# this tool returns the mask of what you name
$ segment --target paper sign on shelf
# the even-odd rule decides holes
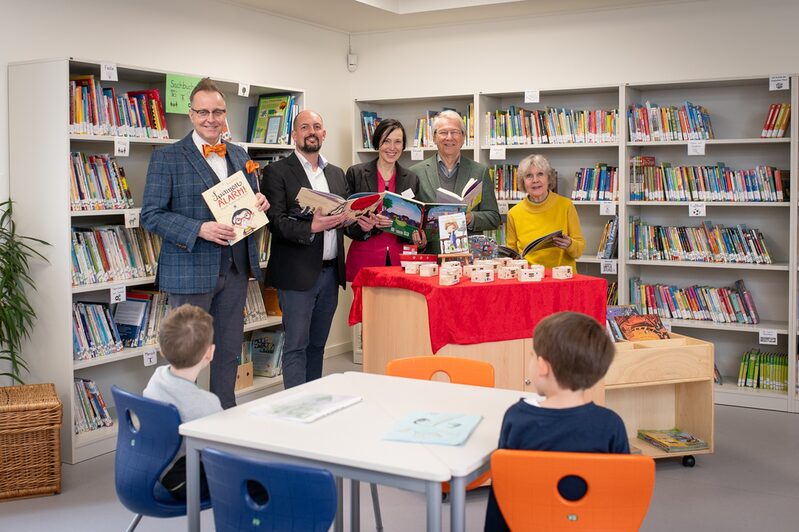
[[[689,217],[706,217],[706,204],[703,202],[689,202]]]
[[[605,216],[612,216],[616,215],[616,203],[604,201],[599,203],[599,211],[600,215]]]
[[[411,160],[416,161],[420,161],[424,160],[424,154],[423,149],[419,148],[412,148],[411,151]]]
[[[145,367],[155,365],[157,362],[157,354],[155,350],[151,349],[144,352],[143,355],[143,363]]]
[[[775,329],[759,329],[759,344],[766,345],[777,345],[777,338],[778,334]]]
[[[130,139],[125,137],[114,137],[114,152],[115,156],[120,157],[125,157],[129,156],[130,150]]]
[[[118,81],[118,76],[117,65],[114,63],[101,63],[100,70],[100,77],[101,81]]]
[[[537,89],[530,90],[524,90],[524,103],[539,103],[540,99],[540,91]]]
[[[238,85],[238,90],[237,94],[242,97],[248,97],[250,92],[250,84],[240,83]]]
[[[124,215],[126,228],[135,228],[139,227],[140,223],[140,209],[126,211]]]
[[[116,285],[111,287],[110,292],[110,303],[114,304],[126,301],[126,287],[123,285]]]
[[[701,156],[705,155],[705,147],[706,143],[705,140],[689,140],[687,146],[687,156]]]
[[[778,75],[771,75],[769,78],[769,91],[786,90],[790,90],[790,79],[788,75],[784,74]]]
[[[601,259],[600,264],[600,270],[601,274],[617,274],[617,267],[618,261],[611,259]]]
[[[491,146],[490,149],[489,160],[506,160],[506,146]]]
[[[189,115],[190,97],[192,91],[201,78],[190,76],[185,76],[174,74],[166,74],[166,93],[165,112],[169,113],[184,114]]]

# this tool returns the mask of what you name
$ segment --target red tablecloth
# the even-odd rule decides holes
[[[427,300],[431,348],[434,353],[447,344],[473,344],[531,337],[533,329],[542,318],[559,311],[577,311],[590,315],[602,324],[605,320],[607,280],[583,275],[576,275],[570,280],[558,280],[551,278],[551,272],[547,270],[545,279],[541,282],[522,283],[515,280],[498,280],[484,284],[463,280],[455,286],[439,286],[438,277],[424,277],[404,273],[401,267],[372,267],[362,269],[352,283],[354,297],[348,324],[353,325],[362,321],[362,287],[376,287],[406,289],[422,294]]]

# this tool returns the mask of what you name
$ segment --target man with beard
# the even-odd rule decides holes
[[[288,157],[265,167],[261,187],[271,205],[268,214],[272,236],[270,256],[266,272],[266,282],[276,288],[283,317],[285,336],[283,359],[283,381],[286,389],[321,377],[324,349],[338,301],[338,286],[345,287],[344,253],[342,224],[346,218],[345,214],[324,216],[319,209],[310,217],[304,216],[296,200],[297,194],[302,187],[333,193],[345,198],[350,195],[343,170],[327,162],[319,153],[326,135],[322,117],[314,111],[306,110],[299,113],[294,120],[292,136],[295,146],[295,152]]]

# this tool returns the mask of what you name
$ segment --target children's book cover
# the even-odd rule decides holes
[[[322,210],[323,215],[330,216],[345,213],[347,218],[344,225],[352,225],[359,217],[379,212],[382,204],[382,193],[363,192],[354,194],[346,199],[332,193],[314,190],[303,186],[299,192],[296,198],[301,210],[300,216],[310,219],[317,208]]]
[[[440,250],[445,254],[469,252],[469,246],[465,215],[464,213],[454,213],[440,216],[438,219]]]
[[[696,437],[689,433],[682,431],[678,428],[663,430],[655,430],[639,429],[637,432],[638,438],[643,440],[667,452],[673,452],[699,450],[708,448],[708,443]]]
[[[260,211],[255,207],[256,203],[255,195],[244,173],[239,171],[202,193],[204,199],[215,219],[218,223],[233,226],[236,236],[233,240],[229,241],[230,245],[235,244],[260,228],[268,224],[268,220],[264,212]]]
[[[645,340],[669,339],[670,335],[663,325],[659,317],[654,314],[645,314],[641,315],[617,316],[614,318],[624,339],[631,341]]]

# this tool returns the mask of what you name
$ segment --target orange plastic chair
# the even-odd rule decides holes
[[[386,367],[386,375],[425,380],[431,380],[435,374],[440,372],[446,374],[452,383],[488,387],[494,387],[494,368],[490,363],[482,361],[455,357],[439,356],[420,356],[397,359],[389,361]],[[466,490],[471,490],[481,486],[492,477],[490,469],[468,485]],[[449,482],[444,482],[442,488],[443,493],[448,493],[450,489]]]
[[[516,532],[546,530],[555,532],[564,531],[620,532],[639,530],[649,507],[655,480],[655,467],[653,458],[639,455],[510,450],[500,449],[492,454],[493,489],[500,509],[510,529]],[[584,480],[587,490],[582,498],[572,501],[566,499],[558,492],[558,485],[563,478],[576,476]]]

